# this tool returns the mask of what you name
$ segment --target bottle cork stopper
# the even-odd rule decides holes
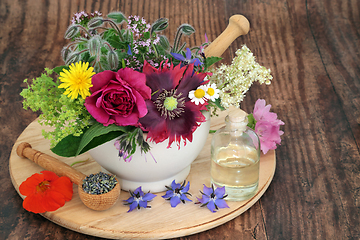
[[[247,127],[248,121],[247,116],[248,114],[244,111],[238,108],[231,108],[228,114],[229,125],[231,129],[235,129],[239,131],[245,131]]]
[[[236,109],[236,110],[229,113],[229,120],[232,122],[238,122],[238,123],[242,122],[247,121],[247,113],[244,111],[240,109]]]

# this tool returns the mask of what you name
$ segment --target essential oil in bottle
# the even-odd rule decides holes
[[[213,137],[211,147],[211,181],[215,186],[220,187],[225,186],[226,194],[228,194],[226,199],[232,201],[240,201],[248,199],[255,195],[258,189],[259,175],[260,145],[259,138],[253,130],[247,127],[247,114],[238,108],[233,114],[229,115],[225,118],[226,126],[216,131]]]

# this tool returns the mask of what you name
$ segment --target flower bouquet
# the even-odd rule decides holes
[[[194,141],[194,134],[206,121],[206,114],[234,106],[238,107],[253,82],[270,84],[272,77],[269,70],[257,64],[250,50],[245,46],[236,51],[236,55],[231,65],[222,65],[216,68],[211,66],[222,59],[218,56],[205,55],[204,51],[210,43],[206,36],[203,44],[190,48],[181,38],[192,34],[196,31],[190,24],[182,24],[177,30],[173,44],[161,33],[168,25],[168,19],[161,18],[150,24],[143,18],[136,16],[126,17],[122,12],[113,12],[104,17],[100,12],[90,13],[76,13],[64,36],[70,42],[60,51],[65,65],[46,70],[41,76],[34,79],[21,94],[24,98],[23,104],[25,109],[29,108],[33,111],[40,111],[39,124],[51,126],[51,131],[43,131],[43,136],[50,140],[52,150],[55,154],[66,157],[72,157],[94,149],[111,141],[111,147],[117,152],[118,162],[126,163],[133,162],[135,153],[142,155],[150,154],[153,164],[158,165],[158,159],[152,152],[151,144],[165,144],[166,148],[177,151]],[[104,168],[109,170],[113,162]]]

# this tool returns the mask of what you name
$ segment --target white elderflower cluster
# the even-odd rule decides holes
[[[220,94],[221,104],[226,110],[231,106],[239,107],[244,98],[246,93],[254,82],[257,81],[261,84],[265,83],[267,85],[271,84],[271,81],[273,78],[270,73],[270,69],[266,69],[265,67],[260,65],[256,63],[255,58],[249,48],[245,44],[244,46],[236,51],[236,56],[233,60],[231,65],[222,65],[216,69],[210,79],[212,83],[216,83],[217,87],[221,90]]]

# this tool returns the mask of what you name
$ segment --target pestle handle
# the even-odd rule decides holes
[[[236,38],[242,35],[246,35],[249,31],[250,27],[250,24],[248,20],[242,15],[232,15],[234,16],[230,17],[228,26],[206,49],[205,47],[204,53],[206,57],[217,56],[215,57],[220,57],[230,45]]]
[[[35,163],[47,170],[51,171],[55,173],[59,176],[65,176],[69,177],[72,182],[79,185],[86,175],[76,170],[70,166],[63,162],[53,157],[39,151],[33,149],[29,143],[23,142],[17,147],[17,151],[18,156],[30,159]]]

